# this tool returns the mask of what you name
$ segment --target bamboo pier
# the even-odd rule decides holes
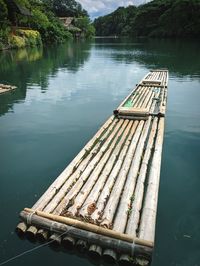
[[[15,89],[17,88],[14,86],[8,85],[0,84],[0,94],[3,94],[14,90]]]
[[[121,265],[150,265],[154,244],[157,206],[164,130],[164,126],[167,98],[168,70],[151,70],[141,81],[113,113],[111,117],[106,121],[95,135],[57,178],[36,203],[30,208],[25,208],[20,214],[21,221],[16,228],[18,235],[24,235],[31,240],[49,241],[55,247],[63,247],[67,249],[74,249],[88,255],[96,260],[101,258],[107,262],[112,263],[117,262]]]

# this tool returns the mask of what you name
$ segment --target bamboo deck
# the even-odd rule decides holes
[[[0,94],[1,94],[12,91],[13,90],[17,88],[14,86],[8,85],[0,84]]]
[[[62,173],[58,177],[31,209],[25,208],[20,214],[21,221],[16,228],[19,235],[24,234],[30,239],[36,238],[45,241],[53,240],[53,245],[61,245],[67,248],[75,247],[81,252],[86,253],[95,258],[103,257],[107,262],[117,262],[124,265],[133,263],[141,265],[150,265],[154,242],[157,205],[160,174],[161,158],[164,130],[164,125],[167,96],[168,70],[156,70],[149,72],[117,109]]]

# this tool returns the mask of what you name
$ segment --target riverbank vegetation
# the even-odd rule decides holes
[[[96,31],[96,36],[110,36],[114,35],[121,36],[129,36],[158,37],[200,37],[200,0],[155,0],[143,5],[138,7],[132,6],[124,7],[120,7],[112,13],[102,17],[95,19],[94,24]]]
[[[74,0],[0,0],[0,49],[7,48],[12,48],[37,45],[42,43],[52,43],[56,42],[59,43],[74,37],[81,37],[88,38],[94,35],[94,29],[89,18],[87,11],[83,9],[81,5]],[[72,18],[68,24],[65,24],[61,18]]]

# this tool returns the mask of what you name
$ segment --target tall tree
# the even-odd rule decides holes
[[[53,10],[57,16],[61,17],[74,16],[76,17],[81,16],[88,16],[88,15],[87,11],[82,8],[81,4],[77,2],[74,0],[52,0],[52,6]]]

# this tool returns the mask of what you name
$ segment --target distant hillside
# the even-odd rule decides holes
[[[94,24],[95,29],[96,27],[96,36],[107,36],[111,35],[126,36],[140,36],[159,37],[157,36],[166,37],[200,37],[200,0],[155,0],[140,6],[139,7],[129,6],[125,8],[121,7],[112,13],[108,15],[95,19]]]

